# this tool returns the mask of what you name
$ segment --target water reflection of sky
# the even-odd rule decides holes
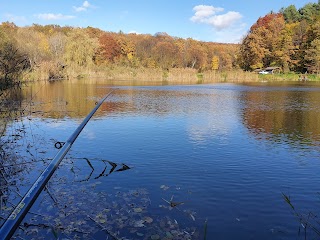
[[[190,139],[197,144],[201,144],[209,139],[214,138],[218,139],[222,142],[227,140],[228,137],[233,134],[234,130],[238,127],[237,124],[239,116],[238,113],[238,107],[239,103],[237,97],[238,93],[231,90],[219,92],[220,91],[213,90],[208,95],[202,96],[204,103],[199,105],[194,103],[194,108],[197,109],[196,113],[196,118],[192,118],[188,121],[187,126],[188,131]]]

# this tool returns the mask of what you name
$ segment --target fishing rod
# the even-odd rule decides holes
[[[86,117],[83,121],[64,144],[60,150],[34,183],[10,215],[3,224],[0,229],[0,238],[3,240],[9,240],[12,236],[31,207],[59,165],[62,160],[68,152],[72,145],[88,122],[97,110],[108,97],[112,94],[113,91],[109,92],[106,96],[97,103],[95,107]]]

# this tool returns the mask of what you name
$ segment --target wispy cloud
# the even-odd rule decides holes
[[[93,7],[88,1],[84,1],[82,5],[78,7],[74,6],[73,5],[73,9],[77,12],[87,11],[88,8]]]
[[[26,17],[24,16],[19,16],[11,14],[5,14],[5,18],[9,21],[12,22],[16,22],[14,23],[19,22],[26,22]]]
[[[75,18],[75,16],[69,15],[58,14],[50,13],[44,13],[35,15],[37,18],[44,20],[67,20]]]
[[[242,18],[242,16],[239,12],[231,11],[228,12],[224,14],[217,14],[225,11],[224,10],[223,8],[206,5],[198,5],[193,8],[194,12],[195,12],[194,16],[193,16],[189,19],[194,22],[199,23],[207,24],[219,31],[230,27]]]
[[[241,24],[229,29],[225,29],[221,31],[216,31],[212,33],[214,35],[215,41],[219,42],[228,43],[240,43],[242,39],[245,35],[247,31],[247,27],[246,24]]]

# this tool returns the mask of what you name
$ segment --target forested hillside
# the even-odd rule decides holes
[[[133,68],[150,68],[167,70],[175,68],[186,68],[197,69],[198,71],[209,70],[229,70],[236,67],[236,53],[239,45],[231,44],[223,44],[207,42],[202,42],[191,39],[184,39],[172,37],[164,33],[158,33],[154,35],[136,34],[130,34],[107,32],[91,27],[83,28],[67,27],[63,27],[56,25],[49,25],[43,26],[34,24],[28,27],[18,27],[13,23],[5,22],[0,25],[0,30],[1,38],[0,42],[1,50],[1,58],[5,60],[11,57],[7,54],[12,51],[5,48],[15,49],[16,57],[29,61],[21,67],[21,70],[29,69],[29,73],[25,77],[32,79],[39,79],[58,78],[67,75],[76,75],[86,72],[98,72],[110,67],[125,66]],[[6,71],[6,66],[3,66],[3,70]]]
[[[240,67],[246,70],[252,70],[272,66],[276,66],[281,67],[284,72],[294,71],[299,72],[320,73],[320,1],[317,3],[310,3],[299,9],[292,5],[282,9],[277,13],[271,13],[258,19],[256,23],[251,27],[249,33],[245,37],[240,47],[239,60]]]

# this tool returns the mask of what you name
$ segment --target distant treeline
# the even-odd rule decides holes
[[[44,26],[35,24],[27,27],[18,27],[13,23],[5,22],[0,25],[0,58],[5,61],[12,57],[7,55],[14,49],[24,64],[20,70],[28,69],[28,73],[25,78],[37,79],[38,78],[58,78],[75,73],[81,74],[87,71],[101,71],[105,68],[117,66],[127,66],[133,68],[157,68],[165,70],[176,68],[187,68],[196,69],[200,72],[204,70],[229,70],[237,67],[236,53],[238,48],[237,44],[224,44],[198,41],[191,39],[185,39],[172,37],[165,33],[158,33],[154,35],[140,34],[129,34],[108,32],[92,27],[83,28],[69,27],[63,27],[56,25],[48,25]],[[8,69],[0,69],[2,73]]]
[[[299,72],[320,73],[320,0],[316,3],[310,3],[297,10],[294,5],[283,8],[277,13],[272,12],[263,17],[259,18],[255,24],[250,29],[249,33],[244,38],[240,47],[239,60],[240,67],[246,70],[252,70],[272,66],[276,66],[281,67],[284,72],[294,71]]]

